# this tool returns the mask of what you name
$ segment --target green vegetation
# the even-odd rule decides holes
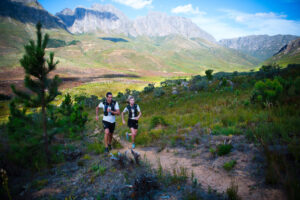
[[[238,185],[237,185],[233,182],[232,182],[230,187],[228,188],[227,188],[226,192],[228,199],[229,200],[241,200],[241,198],[238,194]]]
[[[236,164],[236,160],[231,160],[231,161],[224,163],[223,167],[226,171],[230,171],[232,168],[233,170],[233,168]]]
[[[229,154],[232,148],[232,145],[230,144],[221,144],[217,146],[217,155],[219,156],[223,156]]]
[[[65,158],[62,152],[75,149],[58,144],[52,139],[58,136],[73,143],[81,139],[85,139],[86,151],[102,155],[104,148],[102,142],[103,134],[93,134],[95,129],[99,129],[100,123],[95,121],[95,106],[108,90],[112,91],[116,100],[120,103],[120,110],[124,109],[128,95],[134,95],[142,111],[143,115],[139,122],[139,129],[136,141],[137,146],[148,146],[171,147],[179,145],[192,149],[197,140],[190,139],[189,135],[198,123],[201,127],[201,134],[223,135],[227,136],[236,135],[245,135],[248,140],[263,148],[267,159],[266,172],[266,182],[270,184],[277,184],[282,186],[286,189],[289,199],[298,199],[299,179],[299,133],[300,111],[299,107],[300,83],[300,69],[298,65],[290,65],[283,69],[272,66],[264,66],[257,72],[214,73],[211,77],[213,70],[205,76],[197,75],[189,79],[185,77],[171,80],[162,80],[158,77],[154,82],[148,77],[136,77],[100,83],[90,83],[64,90],[64,95],[57,96],[55,103],[47,105],[47,128],[49,135],[49,149],[51,153],[51,160],[55,163],[62,162]],[[40,108],[30,109],[12,102],[10,106],[10,117],[8,123],[3,125],[4,135],[8,146],[3,145],[4,159],[18,165],[40,170],[46,165],[44,153],[40,151],[43,138],[41,122],[43,118]],[[102,63],[108,63],[112,70],[125,72],[131,64],[121,65],[116,65],[117,62],[123,62],[126,57],[142,63],[145,50],[132,44],[144,39],[140,38],[136,40],[130,39],[125,43],[116,43],[126,49],[130,44],[131,52],[117,51],[118,61],[113,60],[115,51],[109,41],[100,41],[106,44],[101,46],[103,53],[99,59]],[[88,59],[96,55],[88,50],[93,34],[83,36],[75,36],[81,38],[80,43],[66,47],[54,49],[62,53],[67,48],[80,50],[70,56],[68,61],[63,60],[64,64],[76,61],[77,55],[79,64],[86,61],[97,68],[100,64]],[[167,176],[161,167],[157,169],[157,177],[162,177],[166,185],[175,184],[179,186],[187,181],[187,171],[183,168],[176,169]],[[212,145],[209,151],[214,155],[222,156],[230,153],[233,147],[231,144],[221,144],[216,146]],[[114,133],[124,137],[129,128],[121,125],[121,119],[117,117],[117,128]],[[92,177],[105,174],[106,169],[97,165],[90,170],[94,173]],[[238,199],[236,186],[233,186],[227,190],[228,199]],[[224,164],[224,169],[229,170],[233,168],[236,162],[233,160]],[[177,64],[167,59],[166,62],[173,64],[167,70],[174,71],[178,70]],[[182,68],[188,72],[194,72],[193,64],[190,63]],[[179,38],[164,38],[160,43],[173,42]],[[91,156],[84,156],[82,160],[88,161]],[[173,55],[172,59],[178,60],[180,56]],[[129,80],[139,80],[140,82],[126,82]],[[138,56],[133,50],[140,50]],[[191,191],[191,198],[196,195]],[[149,68],[147,63],[142,67]],[[154,84],[162,81],[160,85]],[[133,65],[135,70],[138,65]],[[85,57],[81,57],[84,51]],[[119,143],[113,146],[118,147]]]
[[[44,30],[51,35],[54,39],[50,41],[49,47],[55,54],[60,61],[61,67],[68,67],[71,69],[76,67],[89,68],[103,68],[113,72],[133,73],[145,76],[156,73],[168,75],[168,73],[202,73],[210,67],[216,71],[235,71],[233,70],[246,71],[255,68],[258,63],[256,59],[238,52],[198,38],[192,39],[188,39],[178,36],[154,37],[153,38],[143,37],[131,38],[133,37],[121,37],[125,42],[113,42],[99,38],[99,34],[83,34],[73,35],[61,29]],[[3,47],[0,54],[0,67],[6,67],[17,66],[23,51],[23,45],[30,39],[36,37],[32,34],[35,28],[29,24],[23,24],[15,20],[12,22],[5,18],[1,18],[0,25],[1,29],[0,38],[0,43]],[[119,38],[119,35],[106,35],[111,38]],[[103,35],[104,39],[107,36]]]
[[[49,41],[47,45],[47,48],[56,48],[63,47],[71,45],[75,45],[79,43],[80,41],[77,40],[73,40],[69,42],[63,41],[65,40],[55,39],[49,39]]]
[[[49,36],[47,33],[43,38],[41,31],[42,26],[39,22],[36,26],[37,32],[37,39],[36,44],[33,40],[29,42],[31,43],[25,46],[25,52],[26,52],[20,62],[25,71],[25,80],[24,78],[25,87],[31,91],[34,95],[16,89],[14,85],[12,85],[12,89],[16,96],[12,104],[19,103],[26,107],[30,107],[34,108],[41,107],[42,113],[42,120],[43,134],[45,153],[47,160],[48,165],[50,165],[50,153],[48,148],[49,144],[49,137],[47,131],[47,113],[46,109],[50,102],[54,100],[57,95],[59,94],[58,90],[58,86],[60,81],[57,75],[52,79],[48,79],[48,74],[53,71],[58,63],[58,61],[54,62],[54,53],[50,53],[49,59],[46,60],[44,57],[47,44],[49,40]],[[18,112],[15,106],[13,104],[11,108]],[[11,122],[13,119],[11,117]],[[33,79],[36,78],[37,80]]]

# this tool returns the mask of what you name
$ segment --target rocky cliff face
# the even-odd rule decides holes
[[[292,55],[299,54],[300,52],[300,38],[297,39],[292,41],[291,41],[286,45],[281,48],[274,56],[285,55],[289,54]]]
[[[78,7],[73,11],[69,9],[65,9],[62,11],[56,14],[66,25],[69,31],[73,33],[85,33],[90,32],[101,31],[107,33],[123,33],[123,34],[136,36],[136,32],[134,31],[132,22],[120,11],[114,7],[110,5],[106,5],[94,4],[91,9],[84,8],[82,7]]]
[[[134,22],[134,27],[138,35],[155,36],[179,35],[189,38],[195,38],[197,37],[205,39],[212,42],[215,42],[215,38],[200,28],[190,20],[186,18],[182,17],[172,16],[168,16],[167,14],[158,12],[151,12],[146,16],[137,18]]]
[[[219,43],[224,46],[226,47],[235,49],[252,56],[257,58],[261,61],[263,61],[271,57],[277,52],[285,45],[289,43],[290,41],[294,40],[299,37],[298,36],[288,35],[277,35],[273,36],[263,35],[255,35],[251,36],[241,37],[237,38],[220,40]]]
[[[0,16],[2,17],[6,17],[15,19],[24,23],[31,23],[35,24],[40,21],[43,25],[43,27],[48,28],[61,28],[66,29],[65,25],[64,24],[59,18],[52,15],[50,13],[43,9],[41,5],[35,0],[1,0],[0,3]]]
[[[148,36],[157,36],[178,35],[190,38],[200,37],[209,41],[215,42],[215,39],[208,33],[201,29],[190,20],[186,18],[181,17],[169,16],[163,13],[153,12],[144,17],[140,17],[133,21],[130,21],[121,11],[110,5],[104,5],[96,4],[90,9],[78,7],[73,11],[67,8],[56,14],[67,26],[69,31],[73,33],[82,33],[100,31],[107,33],[122,33],[126,35],[137,36],[141,35]]]

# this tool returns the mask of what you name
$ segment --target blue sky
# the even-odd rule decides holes
[[[164,12],[170,15],[186,17],[190,19],[201,28],[214,36],[217,40],[225,38],[230,38],[249,35],[268,34],[268,35],[283,34],[287,34],[300,35],[300,0],[224,0],[220,1],[214,0],[174,0],[170,1],[166,0],[50,0],[41,0],[39,1],[46,10],[53,14],[60,11],[65,8],[69,8],[73,9],[79,5],[88,8],[95,3],[104,4],[112,4],[126,14],[130,19],[134,19],[138,16],[144,16],[150,11],[155,11]]]

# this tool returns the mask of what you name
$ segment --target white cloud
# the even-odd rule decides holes
[[[271,12],[267,12],[249,13],[237,11],[235,10],[221,9],[217,11],[219,11],[219,15],[215,16],[204,15],[200,13],[194,12],[192,16],[191,15],[191,20],[195,23],[201,28],[214,36],[218,40],[226,38],[231,38],[252,35],[269,34],[267,35],[285,34],[300,35],[300,21],[293,20],[287,19],[287,16],[282,14],[278,14]],[[186,13],[193,6],[186,6],[176,10],[172,9],[172,13]]]
[[[146,7],[144,6],[148,6],[152,4],[152,0],[112,0],[115,2],[126,5],[135,9],[140,9]]]
[[[192,14],[199,14],[203,15],[207,13],[201,11],[200,12],[198,7],[194,8],[193,8],[192,4],[188,4],[186,5],[178,6],[172,9],[171,12],[174,13],[179,14],[177,13]]]
[[[271,35],[280,34],[289,34],[300,35],[300,21],[291,20],[287,19],[286,15],[277,14],[272,12],[266,13],[246,13],[233,10],[223,10],[224,14],[225,12],[225,17],[229,18],[230,19],[234,21],[232,22],[237,24],[235,25],[239,25],[249,32],[249,34],[267,34]]]

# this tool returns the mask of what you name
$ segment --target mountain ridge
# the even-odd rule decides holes
[[[216,42],[215,38],[192,22],[190,19],[176,16],[170,16],[164,13],[158,12],[150,12],[145,16],[141,16],[134,20],[129,20],[125,14],[111,5],[94,4],[91,8],[77,7],[73,10],[66,8],[60,12],[56,13],[57,17],[64,21],[69,31],[73,33],[83,33],[94,32],[98,30],[102,31],[105,33],[122,33],[128,36],[150,36],[150,37],[171,35],[176,34],[189,38],[200,37],[212,42]],[[110,16],[116,16],[113,18]]]
[[[266,64],[271,64],[276,63],[281,65],[292,64],[300,64],[300,38],[298,38],[296,39],[291,41],[287,44],[284,46],[269,59],[264,62]]]
[[[258,59],[262,62],[271,57],[277,52],[285,45],[289,42],[297,38],[299,38],[299,36],[291,35],[282,35],[278,34],[278,35],[271,36],[267,35],[252,35],[243,37],[239,37],[230,39],[224,39],[219,41],[218,43],[225,47],[235,49],[252,56]]]
[[[66,30],[66,27],[64,23],[57,17],[52,15],[39,4],[38,1],[34,0],[1,0],[0,3],[0,16],[3,17],[7,17],[15,19],[23,23],[30,23],[35,24],[39,22],[39,21],[43,22],[43,26],[46,28],[61,28]]]

